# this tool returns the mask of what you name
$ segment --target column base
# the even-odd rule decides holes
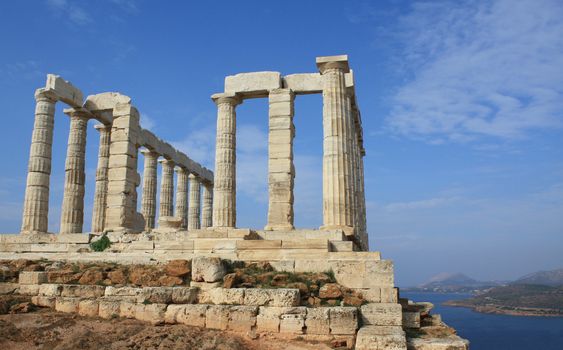
[[[266,225],[264,228],[265,231],[290,231],[295,230],[295,228],[294,226],[290,224],[285,224],[287,225]]]
[[[318,228],[321,230],[342,230],[346,236],[354,236],[355,232],[355,228],[351,226],[333,225],[323,225]]]

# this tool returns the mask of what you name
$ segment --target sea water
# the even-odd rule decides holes
[[[563,350],[563,317],[514,316],[479,313],[467,308],[445,306],[441,304],[448,300],[454,300],[468,298],[469,294],[451,294],[407,292],[401,292],[401,297],[416,301],[431,301],[435,306],[432,313],[441,314],[444,322],[457,330],[460,336],[470,340],[470,350]]]

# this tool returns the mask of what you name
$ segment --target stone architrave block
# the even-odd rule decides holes
[[[73,107],[82,107],[83,103],[83,95],[81,91],[70,83],[59,76],[48,73],[45,88],[47,90],[54,90],[59,99]]]
[[[266,96],[270,90],[281,88],[281,74],[278,72],[273,72],[266,71],[262,72],[242,73],[225,77],[225,85],[224,89],[225,93],[237,93],[247,97],[257,97]]]
[[[25,272],[20,272],[18,280],[18,283],[21,285],[25,284],[30,285],[37,285],[45,283],[47,283],[48,279],[47,278],[47,273],[43,271],[23,271]]]
[[[78,314],[82,316],[95,317],[97,317],[99,313],[99,302],[96,300],[83,300],[79,302]]]
[[[206,317],[208,305],[178,305],[181,307],[178,311],[176,315],[176,322],[185,325],[206,328]]]
[[[230,307],[223,305],[209,305],[206,311],[206,328],[212,329],[225,330],[227,329],[229,320],[229,315]]]
[[[229,312],[228,329],[233,331],[242,332],[249,332],[256,327],[258,307],[252,306],[232,306]]]
[[[295,94],[301,94],[322,93],[323,87],[321,75],[318,73],[303,73],[301,74],[295,74],[287,75],[283,77],[284,84],[284,88],[291,89]]]
[[[361,317],[363,325],[386,326],[402,326],[402,306],[397,303],[369,303],[361,306]]]
[[[68,298],[58,297],[56,298],[55,309],[56,311],[68,313],[77,313],[79,309],[80,298]]]
[[[323,307],[317,308],[307,308],[307,313],[305,321],[306,331],[307,334],[327,335],[330,334],[329,313],[329,308]]]
[[[356,307],[329,307],[330,326],[331,334],[336,335],[351,335],[355,334],[358,327],[358,311]]]
[[[99,304],[98,315],[102,318],[107,319],[111,319],[119,316],[120,314],[120,302],[118,301],[109,301],[103,300],[99,302]]]
[[[223,263],[220,258],[214,257],[197,257],[192,260],[192,280],[198,282],[216,282],[222,280],[226,272],[225,267]]]
[[[137,304],[135,308],[135,318],[138,320],[148,322],[154,325],[160,324],[164,323],[164,317],[167,306],[166,304]]]
[[[395,326],[364,326],[358,331],[356,339],[356,350],[406,350],[407,348],[406,337],[404,332],[401,327]]]

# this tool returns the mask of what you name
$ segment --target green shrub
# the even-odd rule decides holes
[[[90,246],[93,251],[100,252],[105,250],[111,246],[111,243],[108,237],[104,235],[100,239],[96,241],[91,243]]]

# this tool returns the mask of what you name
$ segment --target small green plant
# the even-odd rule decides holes
[[[144,300],[142,303],[145,305],[149,305],[153,303],[152,302],[148,300]]]
[[[331,268],[330,270],[326,271],[325,272],[326,275],[330,278],[330,282],[332,283],[336,283],[336,280],[334,272]]]
[[[111,246],[111,243],[108,237],[104,235],[100,239],[96,241],[91,243],[90,246],[93,251],[100,252],[105,250]]]

